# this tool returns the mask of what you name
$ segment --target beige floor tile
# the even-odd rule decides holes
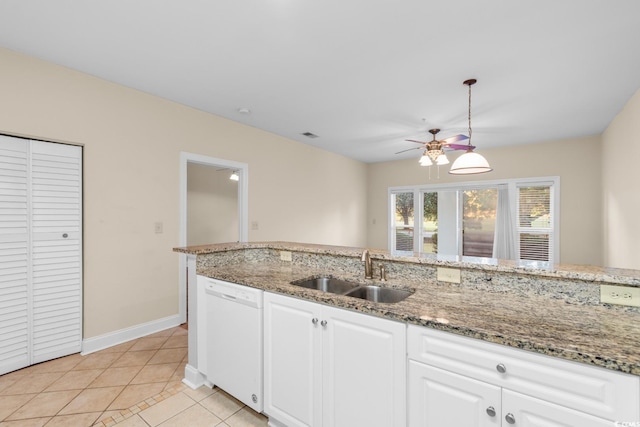
[[[70,390],[68,391],[61,391],[41,393],[37,395],[19,409],[10,415],[7,419],[12,420],[53,416],[55,415],[78,395],[79,391],[77,390]]]
[[[117,427],[147,427],[149,426],[140,416],[136,415],[133,416],[117,424]],[[190,427],[197,427],[195,426],[187,426]]]
[[[139,384],[159,382],[168,382],[176,370],[179,364],[177,363],[172,363],[170,364],[166,364],[150,365],[144,366],[141,370],[131,382],[131,384]]]
[[[50,385],[45,391],[77,390],[85,388],[101,374],[105,369],[88,369],[90,370],[71,371],[66,373],[60,378]]]
[[[148,350],[144,351],[129,351],[125,353],[117,360],[110,366],[112,367],[139,366],[143,366],[153,357],[157,350]]]
[[[263,415],[256,412],[246,407],[244,407],[239,411],[229,417],[224,422],[231,427],[267,427],[268,423],[268,419]]]
[[[154,383],[150,384],[129,385],[128,384],[116,399],[112,402],[108,408],[110,410],[121,410],[126,409],[147,399],[162,392],[164,388],[164,383]]]
[[[186,335],[174,335],[167,339],[165,343],[162,346],[162,348],[187,348],[188,346],[188,336]]]
[[[99,411],[105,411],[125,387],[119,386],[117,387],[110,387],[90,389],[85,389],[66,406],[60,411],[60,415],[94,412]]]
[[[52,418],[48,417],[42,418],[35,418],[23,420],[10,421],[0,422],[0,427],[42,427]]]
[[[95,353],[111,353],[124,352],[129,351],[132,346],[138,341],[136,340],[132,340],[117,345],[106,348]]]
[[[225,420],[244,406],[243,404],[220,389],[219,391],[204,399],[199,403],[221,419]]]
[[[41,373],[62,372],[66,372],[71,370],[81,362],[85,358],[79,353],[74,354],[63,357],[49,361],[43,362],[33,366],[31,368],[32,373]]]
[[[170,329],[163,330],[144,337],[145,338],[156,338],[163,337],[167,338],[173,334],[173,328],[168,328]]]
[[[88,388],[106,387],[110,386],[127,385],[138,373],[141,369],[141,367],[112,367],[107,369],[90,384]]]
[[[38,393],[43,391],[54,382],[64,375],[60,372],[54,373],[43,373],[39,374],[35,373],[24,377],[21,381],[17,381],[0,392],[0,395],[6,395],[23,394]]]
[[[213,389],[206,386],[202,386],[195,390],[188,387],[186,387],[183,391],[185,394],[195,401],[198,402],[220,390],[215,388]]]
[[[124,354],[120,352],[118,353],[95,353],[85,356],[84,360],[79,363],[73,370],[96,369],[105,369],[109,367],[112,363]]]
[[[196,426],[200,427],[213,426],[217,426],[222,420],[200,405],[196,404],[183,411],[159,425],[162,427],[173,427]]]
[[[181,392],[158,403],[143,411],[139,414],[150,426],[156,426],[178,414],[188,408],[196,404],[197,403]]]
[[[168,337],[156,337],[154,338],[141,338],[133,345],[129,351],[154,350],[161,348],[165,342],[170,338]]]
[[[69,415],[57,416],[52,418],[46,425],[48,427],[84,427],[91,426],[97,419],[101,414],[101,412],[91,412],[93,413],[88,413]]]
[[[95,423],[99,422],[110,417],[113,417],[120,414],[120,410],[108,410],[106,411],[101,413],[101,414],[95,421]]]
[[[167,382],[164,388],[164,390],[168,390],[174,388],[172,387],[180,386],[182,383],[182,381],[171,381]]]
[[[35,394],[21,394],[23,395],[4,396],[0,397],[0,421],[4,419],[17,410],[31,399],[37,395]]]
[[[149,360],[148,364],[161,364],[166,363],[181,362],[187,353],[187,348],[170,348],[168,349],[162,349],[158,350],[156,354]]]
[[[186,363],[182,362],[180,363],[179,363],[176,369],[169,380],[167,380],[172,382],[176,381],[182,381],[183,378],[184,380],[185,374],[185,369]]]
[[[188,330],[184,328],[180,327],[175,327],[177,328],[174,328],[172,336],[183,335],[188,335]]]
[[[5,389],[13,384],[21,378],[17,377],[11,377],[4,375],[0,377],[0,393]]]

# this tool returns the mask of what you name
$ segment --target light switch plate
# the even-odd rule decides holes
[[[284,261],[288,261],[291,262],[292,260],[292,253],[289,251],[280,251],[280,260]]]
[[[439,267],[437,269],[437,280],[440,281],[461,284],[461,273],[459,269]]]
[[[640,288],[636,287],[605,285],[600,285],[600,299],[602,303],[606,303],[613,304],[640,307]]]

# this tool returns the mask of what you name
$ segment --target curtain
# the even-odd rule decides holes
[[[500,259],[509,259],[518,260],[518,255],[516,249],[516,242],[515,223],[510,205],[510,194],[508,185],[498,185],[498,193],[496,215],[496,224],[493,249],[493,257]]]

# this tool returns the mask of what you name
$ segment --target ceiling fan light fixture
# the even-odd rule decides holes
[[[233,171],[229,178],[230,180],[235,181],[239,181],[239,176],[237,172],[238,171]]]

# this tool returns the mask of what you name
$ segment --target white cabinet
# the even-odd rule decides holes
[[[411,324],[408,328],[409,386],[409,426],[463,425],[468,426],[504,426],[515,425],[533,427],[611,426],[614,421],[640,420],[640,378],[601,368],[586,365],[417,326]]]
[[[408,364],[409,368],[408,381],[409,394],[408,401],[410,426],[435,427],[455,426],[474,427],[491,427],[500,426],[501,400],[501,388],[489,384],[410,360]]]
[[[265,401],[265,411],[274,425],[351,427],[356,426],[402,426],[406,424],[405,386],[406,366],[406,326],[401,323],[280,295],[265,293],[264,299]]]
[[[0,135],[0,374],[36,363],[81,351],[82,312],[82,147],[28,140]]]

